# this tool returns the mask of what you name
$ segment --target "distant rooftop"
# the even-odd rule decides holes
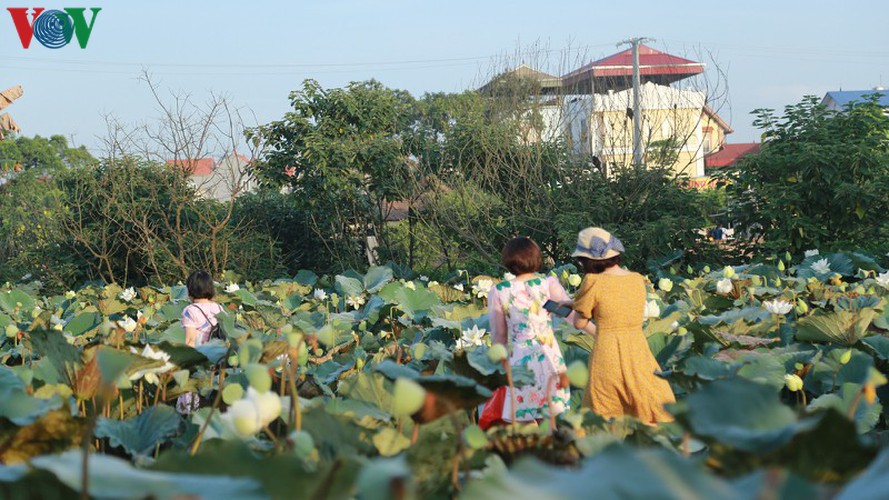
[[[869,90],[841,91],[827,92],[821,104],[839,109],[843,108],[853,102],[865,102],[868,95],[881,94],[878,100],[878,104],[885,107],[889,107],[889,90],[879,87]]]
[[[717,151],[705,157],[705,167],[710,168],[714,168],[725,167],[733,164],[742,157],[751,154],[758,153],[761,147],[761,143],[739,143],[735,144],[725,144]]]
[[[632,86],[632,49],[628,49],[590,63],[562,77],[563,87],[574,89],[583,93],[589,93],[593,78],[592,88],[597,93],[609,90],[623,90]],[[660,85],[668,85],[694,75],[703,73],[705,64],[662,52],[641,43],[639,47],[639,67],[640,77],[643,82],[650,82]]]
[[[188,171],[191,175],[200,176],[208,176],[212,174],[216,166],[216,161],[212,158],[203,158],[199,159],[189,159],[169,160],[165,163],[178,166]]]

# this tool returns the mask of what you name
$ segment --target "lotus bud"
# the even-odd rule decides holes
[[[358,370],[360,370],[364,368],[365,362],[364,358],[357,358],[355,361],[355,365]]]
[[[235,402],[239,400],[243,397],[244,393],[243,387],[238,383],[230,383],[223,388],[222,398],[226,405],[231,405]]]
[[[689,264],[686,269],[687,273],[687,274],[691,275],[694,274],[694,270],[693,269]]]
[[[679,327],[677,330],[677,335],[682,336],[686,335],[688,332],[688,330],[684,327]]]
[[[307,431],[293,431],[287,438],[293,443],[294,449],[294,453],[301,458],[307,458],[311,455],[315,448],[314,441],[311,435]]]
[[[570,383],[575,387],[582,388],[587,386],[589,379],[589,372],[585,363],[579,360],[575,360],[568,368],[566,374]]]
[[[426,352],[427,348],[425,343],[420,342],[414,345],[412,351],[413,351],[413,355],[415,359],[422,359]]]
[[[408,416],[413,414],[420,410],[423,406],[425,401],[426,393],[425,389],[413,380],[406,378],[398,378],[394,384],[392,413],[397,416]]]
[[[671,266],[669,270],[671,272],[669,273],[673,275],[677,274],[677,271],[675,267]]]
[[[702,271],[706,274],[711,272],[711,268],[707,265],[705,265]]]
[[[228,357],[227,362],[230,367],[237,367],[239,364],[239,358],[237,354],[233,353]]]
[[[779,271],[784,272],[786,269],[785,265],[783,261],[779,261],[777,267]]]
[[[803,389],[803,381],[798,375],[794,374],[786,374],[784,377],[785,385],[790,392],[795,392],[799,391]]]
[[[732,266],[726,266],[723,270],[723,276],[727,278],[731,278],[735,276],[736,276],[736,272]]]
[[[750,279],[751,279],[751,283],[755,286],[760,286],[762,285],[762,281],[761,277],[757,275],[753,275]]]
[[[785,254],[785,260],[789,262],[792,262],[792,256],[788,250]]]
[[[851,359],[852,354],[852,350],[851,349],[847,349],[840,357],[839,362],[844,365],[848,363]]]
[[[262,393],[269,391],[271,389],[272,381],[268,372],[268,368],[262,364],[252,363],[244,367],[244,373],[251,387],[253,387],[257,392]]]
[[[503,344],[495,343],[489,348],[487,355],[489,359],[493,362],[500,362],[508,357],[508,353],[506,348]]]
[[[809,307],[805,301],[801,299],[797,299],[796,309],[797,313],[801,315],[805,315],[808,311]]]

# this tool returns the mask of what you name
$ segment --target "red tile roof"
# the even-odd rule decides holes
[[[758,153],[761,147],[761,143],[739,143],[737,144],[724,144],[718,151],[707,156],[704,159],[706,168],[712,168],[725,167],[734,164],[737,160],[746,155],[751,154]]]
[[[207,176],[212,174],[216,166],[214,158],[202,158],[200,159],[191,159],[169,160],[165,163],[169,165],[176,165],[190,171],[191,175],[198,176]]]
[[[649,80],[659,84],[667,85],[671,83],[704,72],[704,64],[662,52],[640,43],[639,51],[640,75],[644,81]],[[563,76],[563,86],[569,87],[581,85],[588,82],[591,76],[600,79],[618,80],[625,84],[632,76],[632,48],[590,63]],[[608,85],[597,83],[596,91],[607,90]]]

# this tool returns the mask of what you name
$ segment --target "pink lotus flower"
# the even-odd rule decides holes
[[[296,168],[292,166],[288,165],[284,167],[284,174],[289,177],[293,177],[294,176],[296,172]]]

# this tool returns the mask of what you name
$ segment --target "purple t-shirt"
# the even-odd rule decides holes
[[[192,303],[183,310],[182,317],[182,324],[183,328],[194,328],[197,330],[196,345],[200,345],[208,341],[213,327],[217,324],[216,315],[222,311],[222,306],[214,302],[207,302],[205,303]]]

